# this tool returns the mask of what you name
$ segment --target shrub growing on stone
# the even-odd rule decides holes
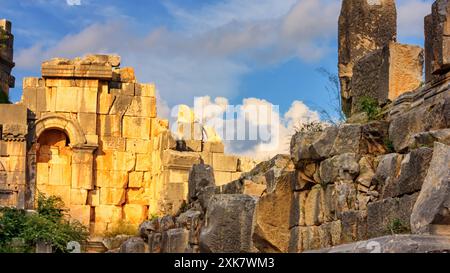
[[[67,252],[67,243],[73,241],[82,242],[86,240],[89,234],[88,229],[79,222],[67,219],[67,211],[61,198],[54,196],[46,197],[39,193],[38,202],[38,207],[36,213],[28,213],[23,210],[12,208],[4,208],[0,209],[0,252],[34,252],[37,242],[44,242],[51,245],[55,252]]]
[[[367,114],[369,120],[374,120],[377,118],[381,111],[381,109],[377,101],[374,99],[370,97],[362,97],[360,100],[360,106],[361,110]]]

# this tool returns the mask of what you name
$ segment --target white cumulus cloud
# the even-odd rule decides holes
[[[81,0],[66,0],[67,5],[73,6],[80,5],[81,5]]]

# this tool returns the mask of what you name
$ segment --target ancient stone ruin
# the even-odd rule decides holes
[[[15,78],[11,74],[12,69],[15,65],[13,61],[13,47],[14,37],[11,32],[12,31],[10,22],[4,19],[0,19],[0,36],[2,40],[2,48],[0,48],[0,91],[3,91],[7,96],[9,93],[9,88],[14,87],[15,83]]]
[[[224,184],[238,177],[242,171],[250,170],[254,165],[252,160],[224,154],[224,145],[218,140],[176,139],[169,130],[168,120],[157,118],[155,84],[142,84],[137,82],[132,68],[120,68],[120,56],[90,55],[83,58],[69,59],[53,59],[42,64],[42,78],[24,78],[23,83],[23,94],[21,102],[13,105],[0,105],[0,122],[2,130],[0,161],[2,179],[0,185],[0,205],[29,209],[33,209],[38,193],[60,196],[70,211],[70,216],[90,228],[92,234],[101,234],[110,229],[121,220],[137,225],[154,215],[174,214],[187,202],[188,176],[191,166],[202,161],[215,167],[216,182]]]
[[[344,1],[339,24],[339,70],[342,88],[343,109],[350,118],[344,125],[326,127],[322,130],[299,132],[292,137],[290,156],[280,155],[269,161],[262,163],[236,181],[217,187],[214,196],[205,188],[196,188],[203,201],[193,199],[182,214],[142,223],[140,243],[151,253],[171,252],[170,244],[178,252],[311,252],[438,252],[450,249],[449,201],[450,197],[450,111],[449,70],[445,61],[445,22],[450,15],[447,1],[435,1],[431,15],[426,17],[426,40],[424,53],[420,47],[396,43],[396,13],[394,1]],[[366,97],[374,99],[382,110],[375,120],[355,119],[363,110],[358,101]],[[190,184],[197,185],[197,176],[209,171],[209,175],[203,175],[206,185],[215,184],[211,166],[198,165],[191,169]],[[423,62],[427,73],[427,81],[422,80]],[[235,207],[245,207],[245,210],[236,211]]]
[[[441,252],[450,250],[450,66],[447,59],[447,20],[450,16],[450,1],[436,0],[425,19],[425,48],[397,43],[395,0],[343,0],[339,26],[339,72],[344,111],[350,118],[343,124],[298,132],[291,138],[290,155],[280,155],[258,164],[247,159],[224,154],[224,146],[210,127],[199,131],[208,135],[202,140],[191,140],[195,127],[193,115],[188,108],[180,115],[178,131],[172,134],[168,129],[168,121],[157,118],[155,85],[137,83],[132,68],[120,68],[120,58],[116,56],[92,55],[71,60],[55,59],[42,63],[42,78],[25,78],[22,102],[12,105],[0,105],[1,142],[0,159],[0,205],[32,209],[37,192],[60,195],[71,210],[71,216],[90,226],[93,234],[108,230],[116,221],[123,220],[139,224],[139,236],[120,235],[104,239],[100,244],[110,252],[185,253],[226,252],[249,253],[348,252]],[[359,102],[368,98],[375,101],[381,111],[375,116],[369,117]],[[425,64],[425,81],[422,71]]]
[[[393,100],[403,93],[414,90],[422,84],[423,52],[420,47],[396,43],[397,29],[397,14],[394,0],[362,1],[356,0],[343,0],[341,14],[339,18],[339,75],[341,86],[342,107],[345,114],[350,116],[360,111],[360,106],[365,96],[375,99],[379,105],[385,105]]]

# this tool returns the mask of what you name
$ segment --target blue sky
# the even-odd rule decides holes
[[[122,56],[122,66],[134,66],[139,82],[156,82],[159,94],[159,114],[167,117],[170,107],[180,103],[192,105],[194,96],[210,96],[212,101],[217,97],[227,98],[229,104],[242,104],[246,98],[256,98],[280,106],[281,115],[291,110],[295,101],[304,103],[303,111],[319,111],[323,109],[331,112],[329,95],[325,88],[327,81],[316,69],[323,67],[333,73],[337,73],[337,24],[341,0],[126,0],[0,0],[0,17],[13,21],[13,32],[15,36],[16,88],[11,91],[12,101],[20,101],[22,80],[26,76],[40,76],[40,62],[55,57],[74,57],[92,53],[115,53]],[[423,44],[423,18],[431,8],[432,0],[397,0],[399,41],[404,43]]]

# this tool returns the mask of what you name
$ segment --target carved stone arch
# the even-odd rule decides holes
[[[50,129],[57,129],[63,131],[68,137],[70,141],[70,147],[81,147],[85,146],[87,142],[84,134],[81,128],[78,123],[59,115],[52,115],[43,118],[38,121],[35,125],[35,135],[36,139],[33,141],[36,141],[43,132]]]

